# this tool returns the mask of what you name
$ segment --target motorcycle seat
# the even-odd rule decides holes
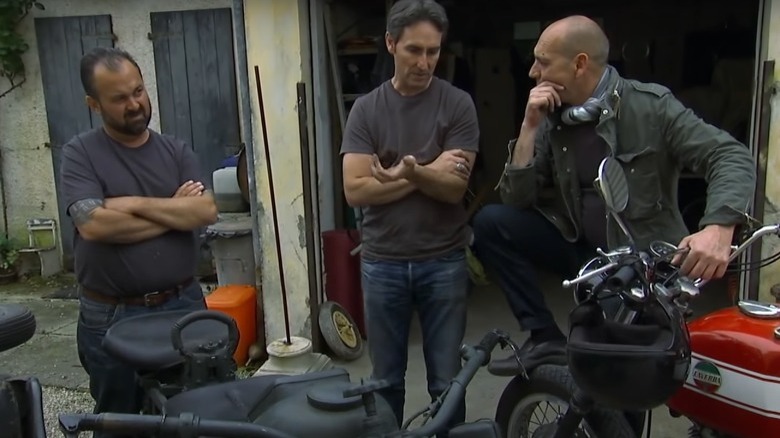
[[[139,371],[159,371],[182,364],[185,358],[174,348],[171,335],[172,328],[177,321],[193,311],[187,310],[176,310],[143,314],[122,319],[108,329],[102,344],[109,354]],[[198,351],[198,346],[210,343],[221,342],[224,346],[228,341],[228,329],[220,320],[202,319],[189,324],[181,331],[182,343],[185,351]]]
[[[334,368],[327,370],[296,375],[275,374],[259,376],[201,387],[178,394],[168,399],[164,406],[165,415],[177,416],[183,413],[191,413],[203,419],[230,421],[250,422],[261,414],[266,407],[296,392],[324,382],[350,382],[349,375],[343,368]]]
[[[16,377],[14,378],[4,378],[0,384],[0,421],[4,426],[5,432],[2,436],[9,436],[31,438],[46,438],[41,385],[36,377]]]

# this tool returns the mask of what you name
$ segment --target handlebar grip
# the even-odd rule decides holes
[[[636,271],[632,265],[624,265],[616,272],[606,280],[608,287],[612,288],[619,289],[627,287],[629,283],[635,279],[636,275]]]
[[[492,330],[485,334],[483,338],[477,346],[484,351],[489,354],[495,347],[502,338],[507,336],[506,334],[498,330]]]

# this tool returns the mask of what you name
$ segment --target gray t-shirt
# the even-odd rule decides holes
[[[128,148],[111,139],[101,127],[73,137],[63,148],[61,171],[61,194],[67,206],[84,199],[104,199],[113,197],[136,196],[170,198],[186,180],[194,180],[210,186],[208,179],[201,178],[196,156],[189,146],[177,139],[151,131],[148,142],[139,148]],[[87,289],[114,296],[134,296],[172,287],[194,276],[198,256],[196,233],[172,230],[157,237],[133,244],[115,244],[83,240],[75,229],[74,241],[75,273],[80,284]]]
[[[343,138],[341,153],[377,154],[384,167],[395,165],[406,155],[413,155],[421,165],[435,160],[444,150],[459,149],[478,152],[479,130],[474,103],[468,94],[445,81],[434,77],[428,89],[414,96],[402,96],[395,90],[390,81],[385,82],[369,93],[357,99],[350,112]],[[362,255],[369,258],[393,260],[419,260],[435,258],[467,245],[468,237],[466,212],[463,203],[454,204],[438,201],[417,190],[401,199],[387,204],[364,207],[364,216],[362,224]]]

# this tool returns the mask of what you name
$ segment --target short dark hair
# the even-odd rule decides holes
[[[121,49],[112,47],[96,47],[82,57],[80,64],[80,71],[81,81],[86,94],[94,98],[97,98],[94,87],[94,73],[95,69],[98,65],[102,65],[112,71],[118,70],[123,60],[128,61],[134,65],[142,76],[140,67],[131,55],[127,52]]]
[[[431,23],[445,36],[449,26],[449,22],[444,7],[433,0],[400,0],[393,4],[388,14],[387,23],[387,31],[394,40],[399,40],[405,28],[416,23],[423,21],[427,21]]]

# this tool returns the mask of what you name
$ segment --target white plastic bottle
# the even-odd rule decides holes
[[[218,211],[222,213],[245,212],[249,210],[242,196],[237,178],[236,167],[227,167],[215,170],[212,177],[215,201]]]

